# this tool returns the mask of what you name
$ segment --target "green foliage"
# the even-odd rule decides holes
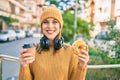
[[[89,22],[89,29],[92,31],[94,31],[94,27],[95,29],[94,24],[91,20],[91,22]]]
[[[120,59],[118,58],[112,58],[110,57],[108,52],[107,51],[103,51],[99,49],[89,47],[89,54],[91,59],[95,62],[94,64],[99,64],[99,63],[96,62],[95,57],[97,60],[97,61],[101,61],[100,64],[112,64],[116,64],[120,63]],[[91,64],[91,63],[92,62],[88,63]],[[100,60],[98,60],[98,59],[99,59]],[[101,62],[102,62],[103,63],[101,63]],[[94,60],[95,60],[95,61],[94,61]]]
[[[89,64],[95,65],[93,64],[104,64],[104,58],[105,60],[108,54],[107,52],[104,52],[99,49],[97,49],[89,47],[89,53],[91,62],[90,60]]]
[[[64,10],[65,6],[69,4],[68,3],[71,1],[67,0],[47,0],[45,1],[51,3],[49,4],[54,4],[58,7],[60,8],[58,9]],[[62,3],[62,4],[61,5],[61,3]]]
[[[92,65],[97,65],[101,64],[99,65],[104,64],[102,65],[107,64],[119,64],[120,62],[120,57],[119,59],[120,55],[120,30],[114,28],[115,23],[111,18],[109,22],[108,20],[108,27],[109,25],[108,32],[108,36],[109,36],[108,40],[112,40],[115,41],[115,44],[109,46],[110,48],[109,47],[107,51],[104,51],[99,48],[95,49],[96,48],[90,48],[92,47],[89,48],[90,60],[89,64]],[[119,80],[120,78],[119,74],[120,70],[119,68],[109,68],[107,69],[88,69],[87,73],[86,80]],[[115,51],[116,55],[116,56],[115,58],[111,58],[108,54],[109,50]]]
[[[115,45],[116,48],[117,58],[120,58],[120,42],[116,42],[116,47]]]
[[[65,11],[63,14],[63,21],[64,21],[62,33],[64,38],[65,38],[65,42],[69,42],[73,40],[74,36],[74,30],[73,32],[74,26],[74,15],[69,11]],[[77,18],[77,25],[76,34],[81,34],[79,33],[83,34],[84,37],[89,36],[89,23],[88,23],[85,21],[79,18]]]
[[[83,20],[79,18],[77,20],[77,28],[76,32],[77,34],[82,33],[84,37],[85,36],[88,36],[89,34],[89,26],[88,28],[89,23],[84,20]]]
[[[7,24],[9,25],[10,23],[15,22],[19,22],[17,19],[9,17],[4,16],[0,16],[6,23]]]
[[[115,41],[115,45],[113,45],[112,44],[111,49],[116,52],[116,57],[119,58],[120,58],[120,30],[113,27],[115,27],[115,21],[111,19],[108,21],[108,25],[109,27],[108,28],[109,32],[108,30],[108,35],[110,40],[114,40]]]
[[[119,80],[120,78],[118,69],[119,71],[120,69],[118,68],[114,68],[116,69],[112,68],[108,69],[110,68],[106,69],[90,69],[92,70],[88,69],[87,73],[86,80]]]
[[[49,4],[55,4],[58,8],[60,1],[61,0],[47,0],[46,1],[51,3]]]
[[[120,78],[119,74],[120,70],[119,68],[112,68],[108,69],[88,69],[87,73],[86,80],[116,80],[120,79]],[[89,47],[89,52],[90,58],[89,65],[94,65],[109,64],[116,64],[120,63],[120,61],[119,63],[120,59],[114,58],[109,57],[107,52],[102,51],[102,50]]]
[[[63,27],[62,34],[66,41],[64,42],[67,42],[73,39],[73,34],[74,36],[73,32],[74,20],[73,22],[74,18],[74,17],[69,11],[65,11],[67,12],[64,12],[63,16],[63,20],[64,22]]]

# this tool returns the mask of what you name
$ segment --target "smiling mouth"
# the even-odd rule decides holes
[[[47,30],[47,33],[50,34],[54,33],[56,31],[54,30]]]

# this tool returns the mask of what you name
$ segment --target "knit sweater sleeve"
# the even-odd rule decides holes
[[[87,67],[85,67],[83,68],[78,65],[78,56],[74,54],[72,54],[72,56],[70,66],[70,71],[69,80],[85,80]]]
[[[19,80],[32,80],[32,77],[29,66],[23,67],[24,66],[20,66],[19,73]]]

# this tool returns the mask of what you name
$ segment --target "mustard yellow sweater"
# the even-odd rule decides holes
[[[35,57],[35,61],[32,63],[28,65],[30,66],[24,67],[20,66],[19,75],[19,80],[85,80],[86,72],[86,68],[83,68],[78,65],[78,59],[77,55],[74,54],[75,51],[73,50],[71,46],[70,45],[67,49],[62,48],[55,53],[54,55],[53,52],[53,47],[50,47],[50,49],[45,51],[46,50],[41,51],[41,53],[36,53]]]

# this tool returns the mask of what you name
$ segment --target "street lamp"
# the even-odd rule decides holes
[[[78,4],[78,0],[75,0],[75,4],[74,13],[74,26],[73,30],[74,34],[74,41],[76,37],[76,33],[77,23],[77,14]]]
[[[83,9],[82,6],[85,2],[84,0],[75,0],[74,11],[74,25],[73,29],[74,35],[74,41],[77,35],[76,33],[77,25],[77,16],[78,10],[82,10]]]

